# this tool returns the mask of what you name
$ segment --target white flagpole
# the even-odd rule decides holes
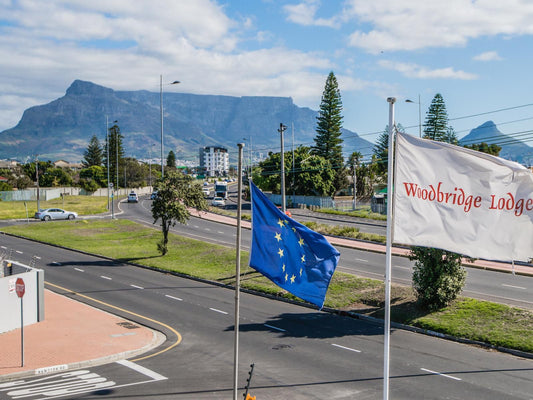
[[[242,162],[244,143],[238,143],[238,180],[237,209],[236,258],[236,270],[235,293],[235,312],[234,333],[234,376],[233,395],[233,399],[237,400],[238,378],[238,360],[239,338],[239,326],[240,292],[240,266],[241,244],[241,219],[242,197]]]
[[[384,365],[383,400],[389,400],[389,372],[390,338],[390,301],[391,279],[391,263],[392,229],[393,196],[394,146],[394,104],[396,100],[393,96],[387,99],[389,103],[389,126],[388,163],[387,203],[387,220],[386,243],[386,261],[385,284],[385,311],[384,344]]]

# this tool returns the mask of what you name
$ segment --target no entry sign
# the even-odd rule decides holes
[[[19,298],[21,298],[24,296],[25,292],[25,284],[22,278],[18,277],[20,278],[17,278],[15,286],[16,293]]]

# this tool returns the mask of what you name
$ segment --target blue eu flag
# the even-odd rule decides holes
[[[251,181],[250,186],[252,202],[252,243],[250,259],[250,266],[264,275],[277,285],[296,296],[317,306],[321,309],[323,305],[327,289],[338,262],[340,254],[324,237],[290,218],[279,210]]]

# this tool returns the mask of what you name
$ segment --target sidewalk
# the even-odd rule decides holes
[[[131,357],[145,352],[165,341],[163,335],[145,327],[45,289],[45,320],[24,327],[24,367],[21,366],[21,328],[0,335],[0,382],[14,379],[97,365]]]

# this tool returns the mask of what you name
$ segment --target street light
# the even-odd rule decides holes
[[[405,102],[409,103],[418,104],[419,112],[419,135],[420,139],[422,137],[421,132],[421,108],[420,93],[418,96],[418,103],[413,101],[409,99],[406,99]]]
[[[39,178],[39,168],[38,155],[40,154],[36,154],[36,172],[37,190],[37,211],[40,211],[40,195]]]
[[[165,177],[164,176],[164,166],[163,162],[164,158],[163,133],[163,92],[162,75],[160,75],[160,116],[161,138],[161,178]],[[170,85],[178,84],[181,82],[177,80],[169,84]]]

